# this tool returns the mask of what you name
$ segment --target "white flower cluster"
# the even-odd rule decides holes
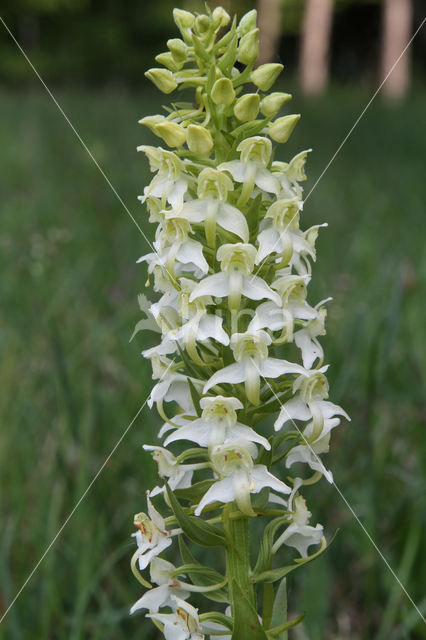
[[[236,48],[228,74],[220,62],[228,47],[217,47],[217,31],[230,20],[223,8],[203,17],[175,10],[175,19],[184,39],[169,41],[170,54],[158,56],[169,69],[150,70],[151,78],[165,92],[164,78],[177,85],[183,80],[196,87],[197,105],[178,103],[167,117],[157,115],[143,121],[168,144],[169,149],[144,145],[137,149],[147,155],[154,177],[140,198],[157,226],[153,252],[143,256],[159,298],[146,312],[161,333],[161,343],[142,354],[152,362],[153,378],[157,380],[150,396],[149,407],[156,405],[165,422],[159,434],[163,445],[144,445],[157,463],[159,476],[165,484],[148,492],[148,513],[135,516],[137,551],[135,555],[140,571],[150,566],[151,580],[159,586],[146,592],[131,610],[145,609],[162,628],[166,639],[204,638],[211,631],[227,633],[226,619],[232,620],[233,611],[223,614],[224,622],[198,616],[197,610],[186,602],[191,592],[226,593],[226,577],[207,586],[184,566],[180,570],[159,556],[183,532],[190,538],[182,513],[195,525],[196,519],[213,528],[203,516],[231,504],[238,519],[279,513],[282,531],[270,548],[270,559],[284,545],[295,548],[302,558],[308,558],[308,547],[323,542],[323,527],[308,525],[310,515],[299,489],[324,475],[331,483],[331,476],[318,455],[328,451],[331,431],[346,413],[328,400],[328,386],[319,337],[325,333],[325,301],[313,306],[306,301],[320,224],[303,231],[298,226],[303,204],[304,167],[308,151],[297,154],[289,163],[274,161],[271,139],[282,140],[291,117],[292,129],[299,116],[272,119],[289,94],[238,94],[244,86],[234,61],[243,62],[260,89],[269,88],[270,64],[253,71],[251,50],[257,40],[254,11],[232,26]],[[172,515],[166,521],[154,507],[150,499],[161,494]],[[215,72],[211,72],[193,43],[204,40]],[[198,75],[179,69],[178,59],[198,63]],[[286,483],[277,477],[298,463],[298,475]],[[274,424],[276,434],[269,432],[267,419],[279,412]],[[176,416],[168,417],[164,404],[177,408]],[[186,501],[185,511],[170,501],[173,492],[176,502]],[[229,594],[219,601],[234,603]],[[192,582],[182,582],[182,575],[191,576]],[[242,120],[246,128],[235,134]],[[198,82],[205,70],[206,83]],[[265,118],[257,119],[259,106]],[[164,606],[169,608],[169,613],[158,613]]]

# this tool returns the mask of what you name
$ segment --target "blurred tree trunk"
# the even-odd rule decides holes
[[[303,23],[299,72],[302,89],[309,94],[317,94],[323,91],[327,87],[329,72],[329,54],[333,12],[333,0],[307,0]]]
[[[412,13],[413,9],[411,0],[385,0],[383,10],[382,54],[381,61],[381,81],[383,81],[410,40],[412,25]],[[410,80],[410,49],[408,48],[395,67],[383,86],[382,92],[389,97],[394,98],[399,98],[406,94]]]
[[[259,56],[257,65],[277,60],[278,54],[279,42],[282,30],[282,8],[283,0],[257,0],[258,26],[260,31]]]

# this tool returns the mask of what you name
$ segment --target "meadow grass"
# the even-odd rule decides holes
[[[0,481],[1,485],[0,609],[5,609],[144,401],[151,386],[149,366],[139,355],[152,339],[144,333],[128,343],[139,314],[136,297],[144,288],[146,272],[135,262],[149,247],[47,96],[37,90],[14,92],[0,91],[0,225],[1,303]],[[424,554],[426,447],[423,398],[425,361],[424,296],[426,265],[424,234],[426,129],[421,125],[426,104],[426,93],[417,92],[403,105],[375,103],[304,206],[304,227],[326,220],[330,227],[321,232],[310,295],[312,303],[332,294],[325,345],[332,400],[344,406],[353,422],[335,433],[329,462],[337,483],[419,606],[426,612]],[[140,445],[155,442],[159,421],[154,411],[144,409],[1,626],[0,637],[8,640],[158,638],[142,617],[128,618],[128,608],[142,593],[129,571],[133,514],[145,508],[145,489],[153,485],[155,469]],[[426,628],[333,488],[324,482],[311,489],[310,503],[316,506],[313,518],[325,524],[328,535],[341,528],[327,555],[289,581],[290,611],[307,611],[305,626],[293,638],[356,640],[397,640],[426,638]],[[59,92],[58,99],[144,231],[151,237],[144,210],[135,199],[149,179],[145,160],[135,152],[136,145],[158,143],[136,123],[140,117],[159,111],[160,101],[150,93],[111,88],[101,92]],[[294,109],[303,113],[303,119],[279,159],[311,146],[306,194],[369,98],[363,92],[337,88],[318,100],[295,99]]]

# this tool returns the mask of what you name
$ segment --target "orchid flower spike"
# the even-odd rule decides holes
[[[135,515],[137,547],[132,560],[132,571],[145,590],[131,608],[131,613],[142,612],[154,622],[166,640],[201,640],[205,638],[274,638],[286,633],[285,575],[311,561],[327,548],[323,524],[312,525],[303,489],[324,477],[332,483],[332,474],[321,459],[330,449],[332,432],[348,414],[330,401],[324,350],[320,341],[326,330],[325,300],[312,304],[308,291],[317,254],[316,242],[323,223],[303,228],[303,185],[309,149],[283,160],[275,143],[286,143],[299,121],[301,115],[284,112],[291,94],[270,90],[284,67],[274,62],[255,67],[259,35],[256,10],[234,20],[221,6],[200,14],[181,9],[172,11],[177,31],[167,42],[167,50],[156,57],[157,66],[145,74],[164,95],[181,89],[194,92],[187,102],[176,99],[163,112],[139,120],[155,142],[138,146],[154,175],[139,199],[155,229],[152,249],[138,260],[154,291],[152,304],[144,294],[138,298],[145,317],[137,323],[134,335],[142,330],[152,332],[152,340],[141,353],[151,364],[154,383],[147,405],[158,410],[163,423],[153,441],[142,446],[156,463],[160,482],[148,492],[147,511]],[[262,534],[255,557],[250,553],[249,536],[254,527]],[[214,556],[202,556],[195,547],[214,548]],[[188,601],[197,592],[197,609]]]

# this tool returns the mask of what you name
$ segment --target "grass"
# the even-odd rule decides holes
[[[139,354],[147,339],[142,333],[127,343],[139,316],[136,300],[146,278],[135,260],[150,249],[47,96],[37,90],[17,94],[2,90],[0,105],[1,277],[0,446],[1,517],[0,566],[0,608],[4,611],[146,398],[151,382],[148,367]],[[345,406],[353,423],[336,433],[329,461],[337,483],[419,606],[426,612],[424,554],[426,447],[422,394],[426,343],[422,315],[426,269],[423,226],[425,200],[424,157],[426,130],[421,126],[426,94],[419,92],[399,107],[376,101],[305,205],[304,226],[327,220],[330,228],[322,231],[310,297],[313,302],[333,294],[324,344],[330,368],[331,399]],[[142,617],[129,619],[128,608],[141,594],[129,570],[133,514],[145,507],[144,490],[153,484],[154,468],[141,449],[142,442],[154,442],[158,418],[145,407],[0,627],[0,639],[158,638]],[[289,605],[292,612],[308,611],[304,629],[293,638],[356,640],[417,640],[426,637],[426,628],[334,489],[322,483],[310,491],[316,519],[325,524],[328,534],[341,529],[328,554],[290,581]],[[154,142],[136,123],[139,118],[160,109],[152,94],[110,89],[103,92],[61,92],[58,99],[133,214],[148,232],[143,211],[136,199],[148,179],[146,162],[134,152],[137,144]],[[297,99],[294,106],[304,117],[281,159],[304,148],[315,148],[309,159],[307,193],[368,99],[367,95],[336,87],[327,97],[316,100]]]

